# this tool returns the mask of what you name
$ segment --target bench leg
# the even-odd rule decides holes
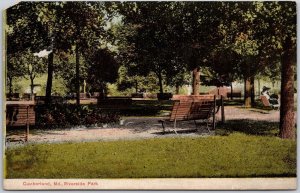
[[[29,124],[27,124],[26,133],[25,143],[26,142],[28,142],[29,138]]]
[[[27,106],[27,115],[26,128],[26,137],[25,141],[28,142],[29,138],[29,106]]]
[[[207,123],[206,121],[207,124],[206,127],[209,133],[211,132],[209,128],[209,123],[207,119]]]
[[[174,125],[173,130],[175,133],[176,134],[178,134],[176,130],[176,118],[174,121]]]
[[[163,130],[163,134],[165,134],[166,131],[165,130],[164,122],[163,121],[161,122]]]
[[[195,119],[194,118],[194,122],[196,130],[196,131],[200,132],[198,130],[197,124]]]
[[[211,132],[210,128],[211,126],[214,131],[215,127],[215,120],[216,119],[212,118],[212,121],[210,117],[206,119],[206,128],[210,134]]]

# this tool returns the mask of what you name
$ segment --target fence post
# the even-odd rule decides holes
[[[28,142],[29,138],[29,105],[27,105],[27,116],[26,127],[27,125],[26,132],[26,142]]]
[[[224,106],[224,102],[223,95],[221,95],[221,122],[224,123],[225,123],[225,117]]]
[[[213,130],[215,130],[215,114],[216,100],[216,95],[214,95],[214,99],[213,112]]]

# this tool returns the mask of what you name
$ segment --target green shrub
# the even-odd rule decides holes
[[[74,104],[53,104],[49,106],[44,105],[40,105],[36,106],[36,125],[40,127],[64,127],[82,125],[86,125],[86,126],[105,123],[111,123],[119,121],[120,117],[118,112],[110,111],[105,111],[100,109],[96,106],[88,105],[84,105],[78,106]]]

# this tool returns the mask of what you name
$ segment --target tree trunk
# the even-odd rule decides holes
[[[47,77],[46,94],[46,98],[45,102],[46,104],[50,104],[51,102],[51,95],[52,89],[53,73],[54,69],[53,64],[53,58],[54,54],[53,51],[54,53],[53,49],[52,51],[48,56],[48,67],[47,71],[48,75]]]
[[[32,77],[30,77],[31,84],[30,85],[31,92],[30,96],[30,100],[33,100],[34,88],[34,78]]]
[[[101,82],[99,90],[99,97],[100,99],[104,99],[105,97],[103,84]]]
[[[256,80],[258,81],[258,91],[259,95],[261,95],[260,84],[260,79]]]
[[[137,94],[138,92],[138,82],[136,78],[135,80],[135,88]]]
[[[11,96],[13,91],[12,90],[12,80],[13,78],[12,77],[8,77],[9,81],[9,96]]]
[[[253,76],[251,76],[250,80],[251,94],[251,106],[254,106],[255,102],[255,89],[254,85],[255,77]]]
[[[80,82],[79,77],[80,79],[79,72],[80,74],[79,69],[80,66],[79,61],[79,49],[77,43],[76,46],[75,50],[76,58],[76,82],[75,80],[76,84],[76,105],[79,106],[80,104]]]
[[[161,72],[159,72],[158,75],[159,83],[160,93],[164,93],[163,90],[162,76]]]
[[[251,107],[251,82],[250,77],[246,77],[248,78],[245,78],[244,83],[244,103],[245,107]]]
[[[83,93],[86,94],[86,80],[84,80],[83,87]]]
[[[292,61],[292,56],[293,58],[292,51],[292,42],[290,37],[287,37],[283,46],[284,53],[283,54],[281,60],[282,65],[281,80],[281,94],[280,101],[281,99],[280,116],[280,137],[282,138],[291,139],[295,139],[295,131],[294,108],[294,71]]]
[[[179,84],[176,84],[176,88],[175,92],[178,96],[180,88]]]
[[[195,68],[193,71],[193,85],[192,83],[193,88],[191,89],[193,89],[192,94],[195,95],[199,95],[200,93],[200,68]]]
[[[233,88],[232,81],[230,85],[231,89],[231,100],[233,100]]]
[[[108,91],[106,83],[103,83],[103,86],[104,90],[103,88],[104,92],[104,97],[106,98],[108,94]]]

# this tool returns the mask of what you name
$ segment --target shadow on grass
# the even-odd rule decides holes
[[[255,120],[250,120],[244,119],[246,120],[234,120],[228,121],[222,125],[218,125],[216,130],[215,133],[217,135],[225,136],[235,132],[239,132],[244,133],[250,135],[271,136],[277,136],[279,133],[279,123],[277,122],[259,121]]]
[[[176,130],[177,134],[190,134],[194,133],[198,131],[197,129],[182,129],[180,130]],[[171,130],[168,130],[164,132],[153,132],[152,134],[160,135],[175,134],[176,134],[175,131],[170,129]]]

